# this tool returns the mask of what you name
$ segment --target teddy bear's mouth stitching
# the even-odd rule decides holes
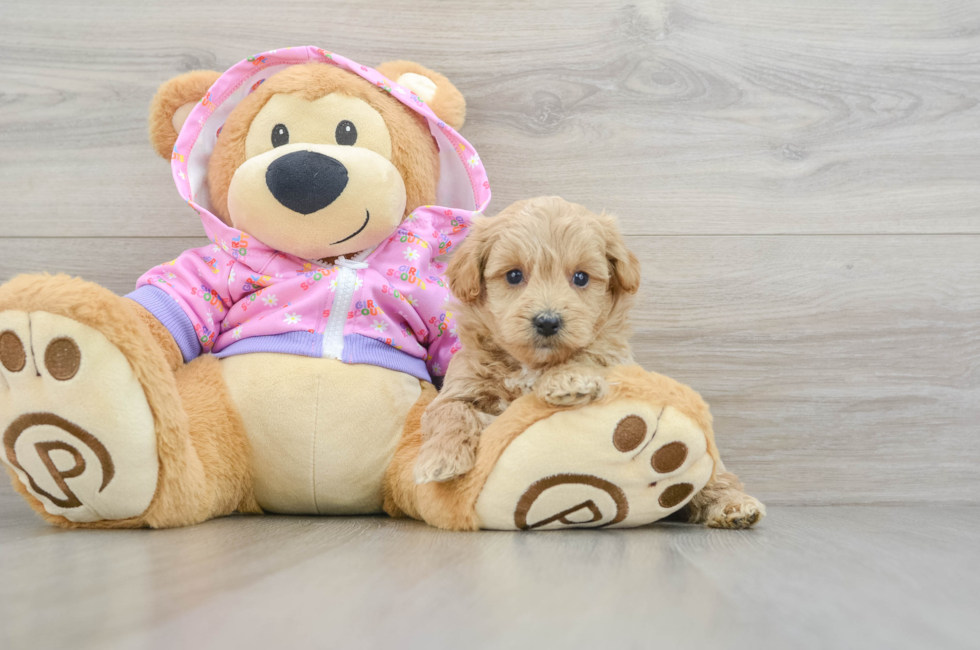
[[[364,222],[360,228],[352,234],[345,238],[332,243],[331,245],[334,245],[345,242],[351,239],[357,235],[364,230],[368,223],[370,218],[369,210],[366,209],[366,217]]]

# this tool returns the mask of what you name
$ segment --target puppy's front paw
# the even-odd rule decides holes
[[[582,405],[601,398],[608,392],[608,385],[604,378],[597,375],[591,375],[574,373],[560,374],[544,375],[535,385],[535,393],[543,400],[553,405],[564,406]]]
[[[751,528],[766,515],[766,508],[760,501],[749,495],[737,492],[731,492],[723,499],[711,505],[705,523],[709,528],[744,529]]]
[[[448,481],[469,471],[475,465],[475,446],[462,441],[445,437],[434,437],[425,441],[420,449],[413,472],[415,482],[420,485],[431,482],[441,482]]]

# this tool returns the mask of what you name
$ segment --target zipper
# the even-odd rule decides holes
[[[346,319],[356,287],[357,270],[369,267],[366,263],[346,259],[340,256],[335,263],[339,269],[336,289],[334,298],[323,335],[323,357],[342,360],[344,341],[344,330]]]

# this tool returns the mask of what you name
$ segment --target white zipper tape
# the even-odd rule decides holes
[[[342,360],[344,342],[343,340],[345,323],[356,286],[357,269],[366,268],[367,264],[360,262],[353,262],[339,257],[336,264],[339,268],[336,291],[323,336],[323,357]]]

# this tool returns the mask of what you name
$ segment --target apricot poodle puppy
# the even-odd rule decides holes
[[[472,468],[480,432],[516,398],[533,390],[541,399],[557,405],[578,405],[602,397],[608,388],[603,375],[610,366],[632,363],[627,315],[640,281],[639,261],[626,247],[612,217],[594,213],[554,196],[516,202],[494,217],[477,220],[446,270],[453,295],[460,301],[455,310],[461,347],[448,366],[445,386],[423,415],[422,426],[424,441],[415,468],[415,482],[446,481]]]
[[[422,416],[423,443],[414,470],[416,483],[447,481],[472,469],[480,433],[516,399],[530,392],[554,405],[577,406],[601,398],[609,388],[604,377],[611,366],[633,363],[628,316],[640,283],[640,262],[626,246],[613,216],[598,214],[557,197],[543,197],[516,202],[495,217],[478,219],[448,266],[447,274],[456,303],[457,331],[462,347],[449,364],[443,389]],[[765,513],[764,505],[741,491],[741,482],[716,459],[716,475],[683,512],[688,520],[716,527],[743,528],[753,526]]]

